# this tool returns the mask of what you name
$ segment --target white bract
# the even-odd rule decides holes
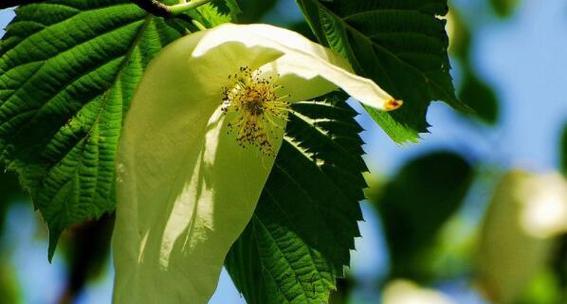
[[[567,232],[567,183],[561,173],[538,174],[521,170],[513,170],[504,175],[495,190],[486,214],[480,235],[477,256],[477,266],[475,271],[477,283],[491,303],[515,303],[536,276],[545,268],[553,251],[554,242],[555,238]]]
[[[282,141],[290,103],[320,96],[340,87],[354,98],[376,109],[391,110],[402,105],[370,80],[353,74],[348,62],[331,51],[291,31],[267,25],[227,25],[191,34],[173,43],[162,51],[150,64],[133,99],[124,127],[117,159],[117,216],[113,239],[113,250],[116,272],[114,298],[115,303],[205,303],[214,291],[227,252],[249,222]]]

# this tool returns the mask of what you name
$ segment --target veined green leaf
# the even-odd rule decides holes
[[[457,100],[449,71],[450,67],[447,54],[448,40],[444,29],[445,21],[439,18],[447,13],[446,0],[355,0],[337,0],[333,1],[313,0],[297,0],[312,28],[319,40],[347,57],[360,75],[370,78],[395,97],[404,100],[404,106],[395,112],[386,113],[367,108],[368,112],[392,139],[398,142],[416,141],[420,132],[425,132],[428,125],[425,119],[427,108],[432,100],[442,100],[457,108],[466,108]]]
[[[466,23],[462,20],[462,16],[455,10],[452,10],[450,15],[448,15],[448,21],[452,30],[450,38],[451,42],[450,52],[460,64],[461,81],[461,85],[458,91],[458,98],[469,107],[472,109],[470,117],[491,125],[497,124],[500,114],[498,97],[490,84],[478,76],[471,54],[472,46],[471,42],[473,34]]]
[[[3,159],[10,168],[17,171],[24,186],[30,191],[35,205],[40,211],[50,230],[50,257],[52,255],[59,235],[66,227],[99,216],[114,209],[114,159],[123,116],[127,109],[134,90],[148,62],[162,47],[180,36],[179,31],[170,26],[162,19],[149,16],[146,12],[127,1],[97,0],[59,0],[26,5],[17,9],[15,18],[9,25],[0,45],[0,147]]]
[[[210,3],[199,7],[194,11],[189,11],[187,12],[191,17],[204,24],[208,28],[228,22],[229,22],[237,18],[240,13],[240,9],[236,0],[214,0]]]
[[[364,198],[362,190],[366,185],[361,173],[367,169],[362,159],[362,141],[357,134],[362,130],[353,118],[357,114],[344,102],[347,96],[337,93],[327,94],[325,102],[304,102],[293,104],[294,114],[290,116],[285,139],[251,222],[239,239],[233,246],[225,262],[230,274],[238,288],[244,295],[248,303],[328,303],[329,293],[335,288],[336,278],[343,276],[343,267],[349,264],[349,250],[354,248],[354,237],[359,236],[357,221],[362,219],[358,201]]]
[[[277,0],[247,0],[245,1],[241,1],[240,6],[242,9],[242,14],[239,15],[237,19],[240,22],[244,23],[257,22],[268,12],[277,4]]]
[[[560,161],[560,169],[563,174],[567,176],[567,123],[565,123],[561,132],[561,136],[559,140]]]

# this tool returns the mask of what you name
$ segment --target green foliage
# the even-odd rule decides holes
[[[211,28],[218,25],[234,20],[241,12],[239,7],[235,0],[214,0],[209,4],[198,7],[196,11],[188,11],[186,14],[192,18],[200,22],[208,28]],[[193,27],[189,24],[186,24],[187,27]]]
[[[401,277],[418,281],[427,281],[428,277],[426,262],[422,260],[428,249],[432,248],[438,232],[447,219],[458,210],[472,181],[473,175],[473,169],[462,157],[456,154],[442,151],[433,153],[413,160],[406,164],[384,189],[382,194],[377,197],[370,198],[379,210],[389,248],[391,260],[391,277]]]
[[[459,98],[468,106],[474,110],[474,116],[484,122],[493,125],[497,123],[499,116],[499,104],[495,93],[491,87],[485,82],[475,75],[472,69],[464,69],[464,80],[459,92]]]
[[[560,168],[562,172],[566,177],[567,175],[567,122],[563,127],[560,140]]]
[[[509,17],[515,10],[519,4],[521,0],[490,0],[490,3],[492,7],[498,16],[503,17]]]
[[[235,0],[212,0],[210,5],[214,8],[215,8],[218,13],[222,15],[235,15],[239,13],[240,11],[238,4]]]
[[[460,63],[462,78],[462,84],[459,90],[458,96],[460,100],[472,109],[471,117],[479,119],[485,123],[493,125],[498,122],[499,114],[499,105],[497,97],[492,87],[478,76],[471,57],[471,33],[469,29],[458,13],[453,11],[451,15],[451,19],[453,23],[454,33],[451,48],[452,53]]]
[[[161,19],[152,17],[136,6],[123,1],[86,1],[68,0],[64,1],[50,1],[22,6],[16,10],[16,17],[9,25],[1,43],[0,75],[0,147],[3,159],[10,169],[17,171],[25,188],[30,191],[33,201],[50,228],[50,256],[52,256],[58,237],[64,228],[101,215],[114,209],[114,158],[123,118],[137,83],[150,59],[166,44],[181,36],[177,30],[169,26]]]
[[[114,215],[110,216],[104,216],[96,221],[90,221],[74,227],[70,230],[68,234],[63,234],[61,242],[68,266],[67,277],[67,284],[65,292],[70,301],[80,295],[88,282],[93,281],[100,277],[104,272],[108,263],[110,255],[110,242],[114,220]]]
[[[10,206],[17,201],[24,201],[26,197],[21,188],[18,182],[17,176],[14,173],[5,172],[0,174],[0,239],[3,230],[7,212]]]
[[[361,173],[367,169],[362,159],[362,142],[358,134],[362,130],[353,117],[357,114],[345,102],[347,95],[332,93],[326,96],[326,102],[303,102],[292,105],[295,112],[291,116],[286,133],[286,137],[252,220],[240,238],[233,246],[226,260],[226,265],[236,285],[244,295],[248,303],[326,303],[331,290],[335,288],[335,279],[343,275],[343,267],[349,265],[349,250],[354,248],[354,237],[359,236],[357,221],[362,219],[358,202],[363,198],[362,190],[366,185]]]
[[[420,132],[426,132],[427,124],[425,119],[427,108],[432,100],[442,100],[454,107],[461,109],[465,108],[456,98],[449,71],[450,67],[447,55],[448,40],[444,29],[445,21],[436,17],[447,14],[446,0],[404,0],[388,1],[372,0],[362,1],[340,0],[331,1],[313,0],[297,0],[317,37],[324,44],[339,52],[349,59],[354,68],[359,74],[370,78],[395,97],[404,100],[404,106],[397,111],[386,113],[367,108],[368,112],[380,125],[391,138],[397,142],[416,141]]]
[[[0,262],[0,298],[3,303],[10,303],[15,304],[22,303],[20,295],[21,295],[17,281],[17,273],[14,268],[7,261],[6,256],[2,255],[2,262]]]
[[[555,274],[560,286],[564,291],[563,297],[567,300],[567,234],[558,237],[558,242],[556,254],[552,261]],[[560,137],[559,145],[560,161],[559,168],[563,176],[567,177],[567,124],[565,124],[561,132]]]
[[[242,23],[248,23],[257,22],[261,20],[261,19],[268,11],[274,7],[278,0],[245,0],[239,2],[241,9],[242,13],[238,15],[237,20]]]
[[[18,183],[17,176],[12,173],[2,172],[4,173],[0,173],[0,260],[0,302],[5,303],[21,303],[21,292],[17,280],[17,271],[10,262],[9,256],[11,251],[10,244],[3,239],[4,232],[7,213],[10,207],[16,202],[25,201],[26,197]]]

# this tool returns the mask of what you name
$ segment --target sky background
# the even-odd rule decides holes
[[[504,168],[518,167],[543,172],[557,169],[559,157],[558,142],[563,126],[567,121],[567,72],[567,2],[563,0],[525,0],[511,19],[501,20],[488,14],[481,1],[465,0],[454,0],[454,4],[461,8],[467,22],[476,28],[473,40],[473,63],[482,78],[492,85],[500,100],[500,123],[495,127],[481,126],[459,115],[442,103],[433,103],[429,112],[430,134],[423,134],[420,144],[400,145],[394,143],[363,113],[358,119],[366,130],[362,135],[366,143],[367,161],[372,173],[382,176],[391,176],[409,159],[427,151],[443,148],[466,152],[473,157]],[[65,273],[61,255],[56,255],[52,264],[47,263],[47,244],[37,233],[45,228],[38,227],[30,203],[16,205],[9,213],[6,234],[6,240],[11,249],[10,256],[18,277],[25,303],[53,303],[64,286]],[[366,222],[360,224],[363,237],[356,241],[357,251],[352,254],[352,271],[356,276],[378,279],[385,273],[388,259],[378,226],[378,219],[371,209],[363,205]],[[107,275],[89,287],[81,299],[81,303],[110,303],[112,288],[112,270],[110,266]],[[224,271],[216,293],[210,304],[245,303],[238,294],[227,275]],[[284,1],[267,17],[281,20],[292,20],[301,18],[293,0]],[[468,303],[480,303],[475,295],[463,295],[462,290],[452,291],[454,296]],[[1,11],[0,24],[2,29],[13,16],[13,12]],[[375,303],[378,294],[361,296],[359,303]],[[459,82],[458,68],[457,63],[453,72],[457,86]]]

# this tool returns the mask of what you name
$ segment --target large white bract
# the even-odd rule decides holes
[[[125,122],[117,159],[117,215],[113,239],[113,253],[116,272],[114,298],[115,303],[206,303],[214,291],[227,252],[246,226],[251,217],[282,141],[289,104],[323,95],[340,87],[358,101],[377,109],[390,110],[402,105],[370,80],[353,74],[348,62],[331,51],[291,31],[267,25],[241,25],[227,24],[212,29],[191,34],[167,46],[150,64],[137,90]]]

